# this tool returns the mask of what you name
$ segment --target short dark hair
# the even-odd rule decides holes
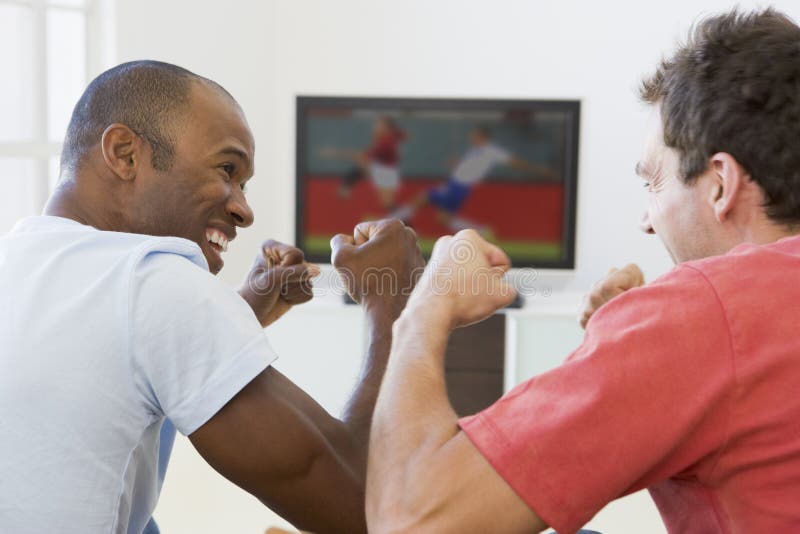
[[[104,131],[111,124],[118,123],[126,125],[148,142],[152,150],[152,166],[158,170],[169,170],[173,162],[176,130],[189,111],[190,90],[192,82],[205,82],[225,91],[219,85],[184,68],[167,63],[149,60],[141,60],[121,64],[104,72],[91,82],[75,106],[67,131],[61,157],[61,168],[75,171],[91,148],[99,142]]]
[[[655,73],[642,82],[639,95],[647,103],[660,104],[665,145],[679,152],[681,179],[690,184],[707,169],[709,158],[716,152],[728,152],[743,166],[765,193],[765,213],[774,221],[791,225],[800,223],[800,28],[787,16],[773,9],[742,13],[738,9],[699,21],[690,32],[688,41],[680,46],[671,58],[662,60]]]

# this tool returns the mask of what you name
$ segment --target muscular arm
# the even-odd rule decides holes
[[[364,374],[352,396],[342,421],[332,417],[310,397],[279,372],[271,368],[262,372],[209,421],[189,436],[197,451],[221,474],[258,498],[265,504],[298,527],[318,533],[351,533],[366,532],[364,513],[364,487],[367,439],[372,411],[389,351],[393,311],[379,306],[366,310],[371,333]]]
[[[399,299],[394,302],[389,302],[377,305],[369,303],[364,304],[370,326],[368,354],[364,361],[357,387],[347,403],[343,419],[353,439],[358,446],[359,454],[357,458],[358,473],[363,480],[366,476],[367,460],[367,449],[374,408],[387,365],[392,341],[392,325],[400,314],[406,299]]]
[[[546,526],[495,471],[457,426],[457,417],[448,400],[444,374],[444,354],[450,328],[431,310],[417,309],[404,314],[395,327],[396,344],[376,410],[371,447],[367,513],[371,533],[402,532],[416,533],[471,532],[526,533],[542,531]]]
[[[444,372],[444,353],[450,330],[455,324],[451,314],[438,297],[420,298],[419,287],[394,328],[395,341],[386,375],[375,411],[370,447],[367,506],[367,517],[371,533],[402,532],[426,533],[459,532],[531,533],[547,527],[494,470],[457,426],[457,417],[448,400]],[[459,324],[473,323],[504,302],[465,306],[471,318]],[[458,257],[447,250],[439,257]],[[459,267],[446,266],[452,273]],[[435,249],[431,267],[437,254]]]
[[[366,268],[387,268],[398,275],[402,284],[412,284],[416,277],[414,271],[422,262],[414,233],[399,222],[380,221],[357,226],[354,237],[338,236],[334,241],[334,265],[347,277],[350,294],[364,306],[369,332],[369,346],[360,381],[349,401],[341,420],[334,418],[288,379],[272,368],[261,373],[205,424],[190,435],[191,441],[204,458],[223,475],[255,496],[298,527],[321,534],[366,532],[364,501],[368,435],[374,406],[383,376],[392,340],[391,326],[404,307],[408,293],[381,294],[370,277],[361,276]]]

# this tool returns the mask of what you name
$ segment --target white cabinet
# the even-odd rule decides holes
[[[526,308],[506,311],[506,366],[505,387],[507,391],[520,382],[558,366],[573,350],[579,346],[583,338],[583,332],[576,320],[576,307],[561,306],[559,307],[546,307]]]

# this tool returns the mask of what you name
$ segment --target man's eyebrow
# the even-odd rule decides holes
[[[636,166],[635,167],[635,174],[638,176],[643,178],[646,177],[646,170],[642,162],[637,162]]]
[[[238,157],[244,161],[248,166],[250,163],[250,157],[248,153],[243,150],[239,148],[233,146],[229,146],[222,149],[217,154],[225,154],[234,155]]]

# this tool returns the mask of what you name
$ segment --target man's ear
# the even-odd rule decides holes
[[[142,138],[126,125],[116,123],[108,126],[103,133],[101,139],[101,149],[104,160],[109,169],[119,178],[127,181],[135,178],[143,157],[144,145]]]
[[[715,217],[718,222],[723,222],[727,219],[739,200],[746,183],[749,179],[749,175],[742,165],[731,155],[727,153],[721,152],[713,155],[710,159],[710,168],[712,172],[712,186],[709,193],[708,201],[714,211]]]

